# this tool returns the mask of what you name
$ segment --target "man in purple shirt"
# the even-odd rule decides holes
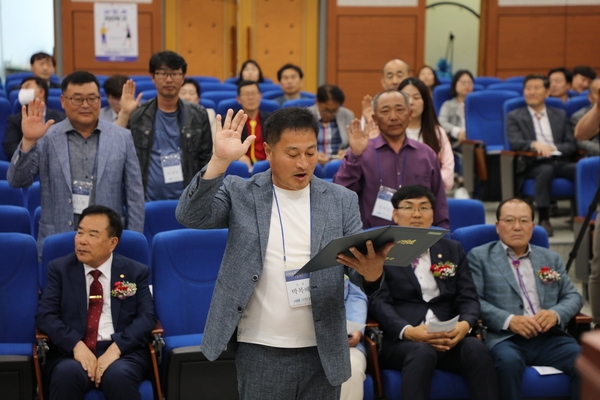
[[[392,220],[393,208],[390,200],[394,192],[402,186],[418,184],[428,188],[435,194],[436,200],[434,225],[445,228],[449,228],[447,201],[440,173],[440,165],[437,156],[429,146],[410,139],[406,136],[405,131],[411,118],[411,113],[408,96],[394,89],[381,92],[373,98],[373,119],[379,128],[381,135],[369,140],[368,129],[362,130],[358,119],[354,120],[348,128],[350,150],[346,154],[339,170],[333,181],[358,193],[362,223],[364,228],[394,224]]]

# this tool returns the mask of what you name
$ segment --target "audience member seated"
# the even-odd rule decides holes
[[[572,77],[572,73],[568,70],[563,67],[551,69],[548,73],[549,85],[549,96],[558,98],[565,103],[569,99],[568,92],[571,87]]]
[[[270,114],[269,112],[259,110],[262,97],[260,89],[257,82],[248,80],[249,81],[243,81],[238,85],[237,94],[238,92],[237,100],[242,106],[242,108],[248,117],[245,124],[242,132],[241,139],[243,141],[250,135],[256,136],[255,140],[251,144],[246,155],[242,156],[239,160],[247,164],[250,170],[253,164],[261,160],[265,160],[266,156],[264,148],[264,140],[263,129],[264,123]]]
[[[472,399],[490,400],[498,398],[498,384],[492,359],[484,343],[475,337],[466,335],[478,324],[480,306],[466,256],[459,242],[443,238],[408,266],[400,267],[384,266],[385,276],[380,292],[370,301],[369,315],[379,323],[383,333],[380,361],[383,367],[402,371],[402,399],[430,399],[431,380],[435,369],[463,374],[468,383]],[[428,188],[418,185],[408,185],[399,189],[392,198],[394,222],[399,226],[425,228],[431,227],[434,217],[435,197]],[[446,332],[430,333],[428,329],[431,323],[450,320],[458,316],[458,321],[454,328]]]
[[[404,92],[410,97],[410,107],[412,112],[412,116],[406,131],[406,135],[411,139],[427,144],[437,154],[440,165],[442,179],[446,190],[452,189],[454,182],[454,168],[455,164],[453,152],[447,134],[439,123],[433,106],[433,102],[426,84],[417,78],[407,78],[399,85],[399,90]]]
[[[462,141],[466,140],[465,99],[473,90],[474,84],[474,78],[470,71],[466,70],[459,70],[454,75],[451,82],[450,94],[452,99],[445,101],[442,105],[439,116],[439,121],[442,126],[450,136],[453,147],[457,147]]]
[[[519,108],[508,113],[506,120],[507,133],[509,142],[513,151],[532,151],[538,154],[538,158],[527,158],[528,165],[516,178],[516,188],[519,190],[525,178],[531,178],[535,179],[534,191],[536,204],[539,215],[539,225],[545,229],[549,236],[553,236],[553,229],[549,219],[549,211],[552,181],[555,177],[562,177],[574,181],[576,170],[576,163],[570,161],[576,150],[576,145],[565,110],[545,106],[545,100],[549,92],[549,81],[544,75],[528,75],[524,81],[524,96],[527,107]]]
[[[350,110],[342,106],[345,100],[345,96],[342,90],[338,86],[326,84],[319,87],[317,91],[316,104],[308,108],[315,116],[319,123],[318,145],[319,161],[323,166],[332,158],[342,157],[349,144],[348,139],[347,126],[351,123],[354,118],[354,113]]]
[[[50,348],[43,371],[44,391],[50,400],[83,400],[86,392],[99,387],[107,399],[131,400],[140,398],[138,387],[150,372],[151,362],[147,344],[152,330],[156,323],[153,301],[148,284],[150,272],[147,266],[113,252],[119,241],[123,227],[120,216],[114,210],[101,206],[91,206],[82,212],[75,240],[75,252],[51,262],[48,268],[48,284],[42,295],[36,321],[37,328],[50,337]]]
[[[572,84],[571,89],[579,93],[580,93],[588,89],[592,81],[596,79],[597,76],[595,71],[589,66],[580,65],[574,68],[573,71]]]
[[[281,105],[286,101],[298,99],[302,98],[301,89],[302,85],[303,73],[300,67],[288,63],[280,68],[277,73],[278,80],[284,93],[283,95],[274,99],[276,101]]]
[[[200,83],[193,79],[189,78],[185,78],[182,86],[179,93],[179,98],[182,100],[188,101],[194,104],[200,104],[200,98],[201,90]],[[215,137],[216,131],[216,113],[214,109],[210,108],[205,108],[208,116],[210,125],[213,142],[213,145]]]
[[[579,110],[572,115],[570,121],[572,131],[575,131],[577,124],[585,114],[591,110],[598,101],[598,93],[600,89],[600,79],[594,79],[589,86],[588,98],[590,105]],[[600,155],[600,145],[597,133],[600,130],[596,129],[596,131],[590,139],[586,140],[577,140],[577,148],[585,151],[586,156],[593,156]]]
[[[437,86],[441,84],[441,83],[435,72],[432,67],[425,65],[420,68],[417,74],[417,78],[423,82],[427,87],[431,96],[433,96],[433,89]]]
[[[35,77],[39,77],[46,81],[49,88],[61,88],[60,83],[54,82],[50,80],[55,71],[56,62],[53,56],[44,52],[39,52],[32,55],[30,59],[30,66],[31,70]]]
[[[241,67],[236,84],[240,84],[243,81],[253,81],[259,83],[264,83],[264,78],[261,69],[259,65],[255,60],[249,59],[244,62]]]
[[[408,95],[394,88],[377,94],[373,100],[374,113],[373,118],[381,134],[369,140],[369,132],[361,128],[359,119],[355,119],[349,127],[349,150],[344,157],[341,165],[333,181],[358,193],[362,223],[364,229],[376,226],[389,225],[393,223],[393,209],[390,200],[398,188],[406,185],[421,184],[431,189],[436,196],[434,225],[449,228],[448,210],[444,186],[440,172],[440,165],[437,155],[429,146],[406,137],[406,131],[412,115]]]
[[[187,65],[185,59],[177,53],[169,51],[154,53],[149,62],[149,71],[157,91],[157,97],[140,105],[141,94],[135,99],[135,83],[131,80],[124,86],[120,112],[117,124],[128,127],[131,131],[139,161],[146,201],[178,199],[195,174],[200,171],[212,156],[212,137],[207,111],[200,105],[181,100],[179,94],[184,81]]]
[[[44,238],[49,235],[75,230],[78,225],[82,211],[90,205],[104,205],[116,211],[124,219],[127,229],[143,232],[144,218],[144,201],[141,175],[133,141],[130,132],[114,124],[99,119],[100,107],[99,83],[94,75],[85,71],[76,71],[63,78],[61,102],[67,118],[56,125],[52,120],[43,123],[44,103],[36,98],[30,103],[22,122],[23,138],[11,161],[7,174],[8,183],[14,187],[29,187],[38,174],[40,179],[41,213],[38,237],[38,253],[40,257]]]
[[[526,366],[553,366],[570,376],[572,399],[579,399],[579,380],[575,367],[575,361],[581,350],[575,339],[564,332],[564,326],[582,309],[582,299],[570,279],[560,255],[548,249],[529,244],[534,226],[534,211],[531,205],[520,199],[513,198],[500,203],[496,212],[496,228],[500,240],[474,248],[468,253],[468,262],[481,304],[481,319],[487,329],[485,342],[491,352],[498,376],[500,395],[501,400],[521,400],[522,376]]]
[[[48,88],[47,83],[44,79],[37,77],[30,77],[23,80],[20,87],[19,98],[19,102],[23,105],[28,105],[33,99],[37,99],[46,103],[48,98]],[[11,159],[15,151],[16,151],[23,136],[22,126],[21,126],[23,118],[21,110],[16,114],[8,116],[6,124],[6,131],[3,146],[8,159]],[[43,117],[44,122],[51,120],[55,122],[60,122],[66,118],[65,113],[48,108],[44,108]]]
[[[122,94],[123,88],[129,77],[122,75],[114,75],[104,81],[103,86],[109,106],[101,108],[99,118],[109,122],[114,122],[116,121],[121,108],[120,102]]]
[[[366,377],[365,372],[367,364],[366,361],[366,352],[362,338],[364,334],[364,328],[348,334],[348,343],[350,347],[351,376],[347,381],[342,384],[340,400],[363,400],[364,394],[364,382]],[[366,294],[355,284],[351,282],[348,276],[344,274],[344,303],[346,310],[346,320],[358,324],[365,325],[367,320],[368,298]]]

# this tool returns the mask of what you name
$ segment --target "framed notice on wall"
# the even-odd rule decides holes
[[[128,62],[137,61],[138,57],[138,31],[137,4],[133,3],[94,3],[94,35],[95,55],[96,61],[123,62]]]

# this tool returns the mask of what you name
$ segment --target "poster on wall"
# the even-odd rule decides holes
[[[138,47],[137,4],[133,3],[94,3],[94,35],[95,55],[96,61],[108,62],[128,62],[137,61],[138,57]]]

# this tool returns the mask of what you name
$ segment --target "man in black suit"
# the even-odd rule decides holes
[[[237,93],[237,100],[248,117],[242,132],[241,139],[243,141],[250,135],[255,135],[256,138],[250,147],[246,155],[243,156],[238,160],[246,163],[250,169],[255,162],[267,159],[266,155],[263,144],[264,144],[263,126],[270,113],[259,109],[262,98],[261,92],[257,82],[251,81],[241,81],[238,86]]]
[[[21,92],[19,98],[22,104],[28,104],[33,98],[37,98],[47,103],[49,92],[47,81],[39,77],[28,77],[23,80],[20,87]],[[21,124],[22,122],[22,114],[20,110],[17,114],[8,116],[7,121],[5,138],[3,144],[5,153],[10,161],[19,144],[23,136]],[[58,123],[66,118],[65,113],[47,108],[45,108],[44,121],[53,120]]]
[[[552,181],[555,177],[564,177],[574,182],[577,164],[569,161],[576,151],[576,143],[564,110],[545,106],[545,100],[549,93],[549,82],[546,76],[540,75],[528,75],[524,81],[524,95],[527,106],[511,111],[506,118],[507,133],[512,151],[532,151],[538,154],[537,159],[533,159],[524,172],[517,177],[517,186],[518,190],[525,178],[535,178],[534,192],[535,200],[539,215],[539,225],[545,229],[550,237],[554,234],[549,219],[549,211]]]
[[[385,278],[380,291],[371,301],[368,314],[379,323],[384,333],[380,360],[383,367],[402,371],[402,399],[429,399],[432,376],[435,368],[463,374],[468,383],[472,399],[498,399],[498,387],[496,374],[490,354],[482,342],[468,334],[478,321],[480,305],[464,251],[458,242],[443,238],[407,267],[385,267]],[[392,197],[394,221],[400,226],[429,228],[433,223],[435,199],[431,190],[420,185],[402,186]],[[449,320],[459,315],[457,325],[449,332],[429,333],[428,328],[436,322]]]
[[[146,377],[150,369],[150,355],[147,346],[150,333],[156,322],[152,297],[148,287],[149,268],[135,261],[113,253],[119,241],[123,226],[119,215],[109,208],[95,205],[89,207],[82,212],[75,240],[75,252],[51,262],[48,268],[48,283],[43,293],[36,319],[37,328],[49,336],[51,345],[44,372],[44,388],[51,400],[84,399],[85,393],[98,386],[103,392],[106,398],[128,400],[139,398],[139,385]]]

